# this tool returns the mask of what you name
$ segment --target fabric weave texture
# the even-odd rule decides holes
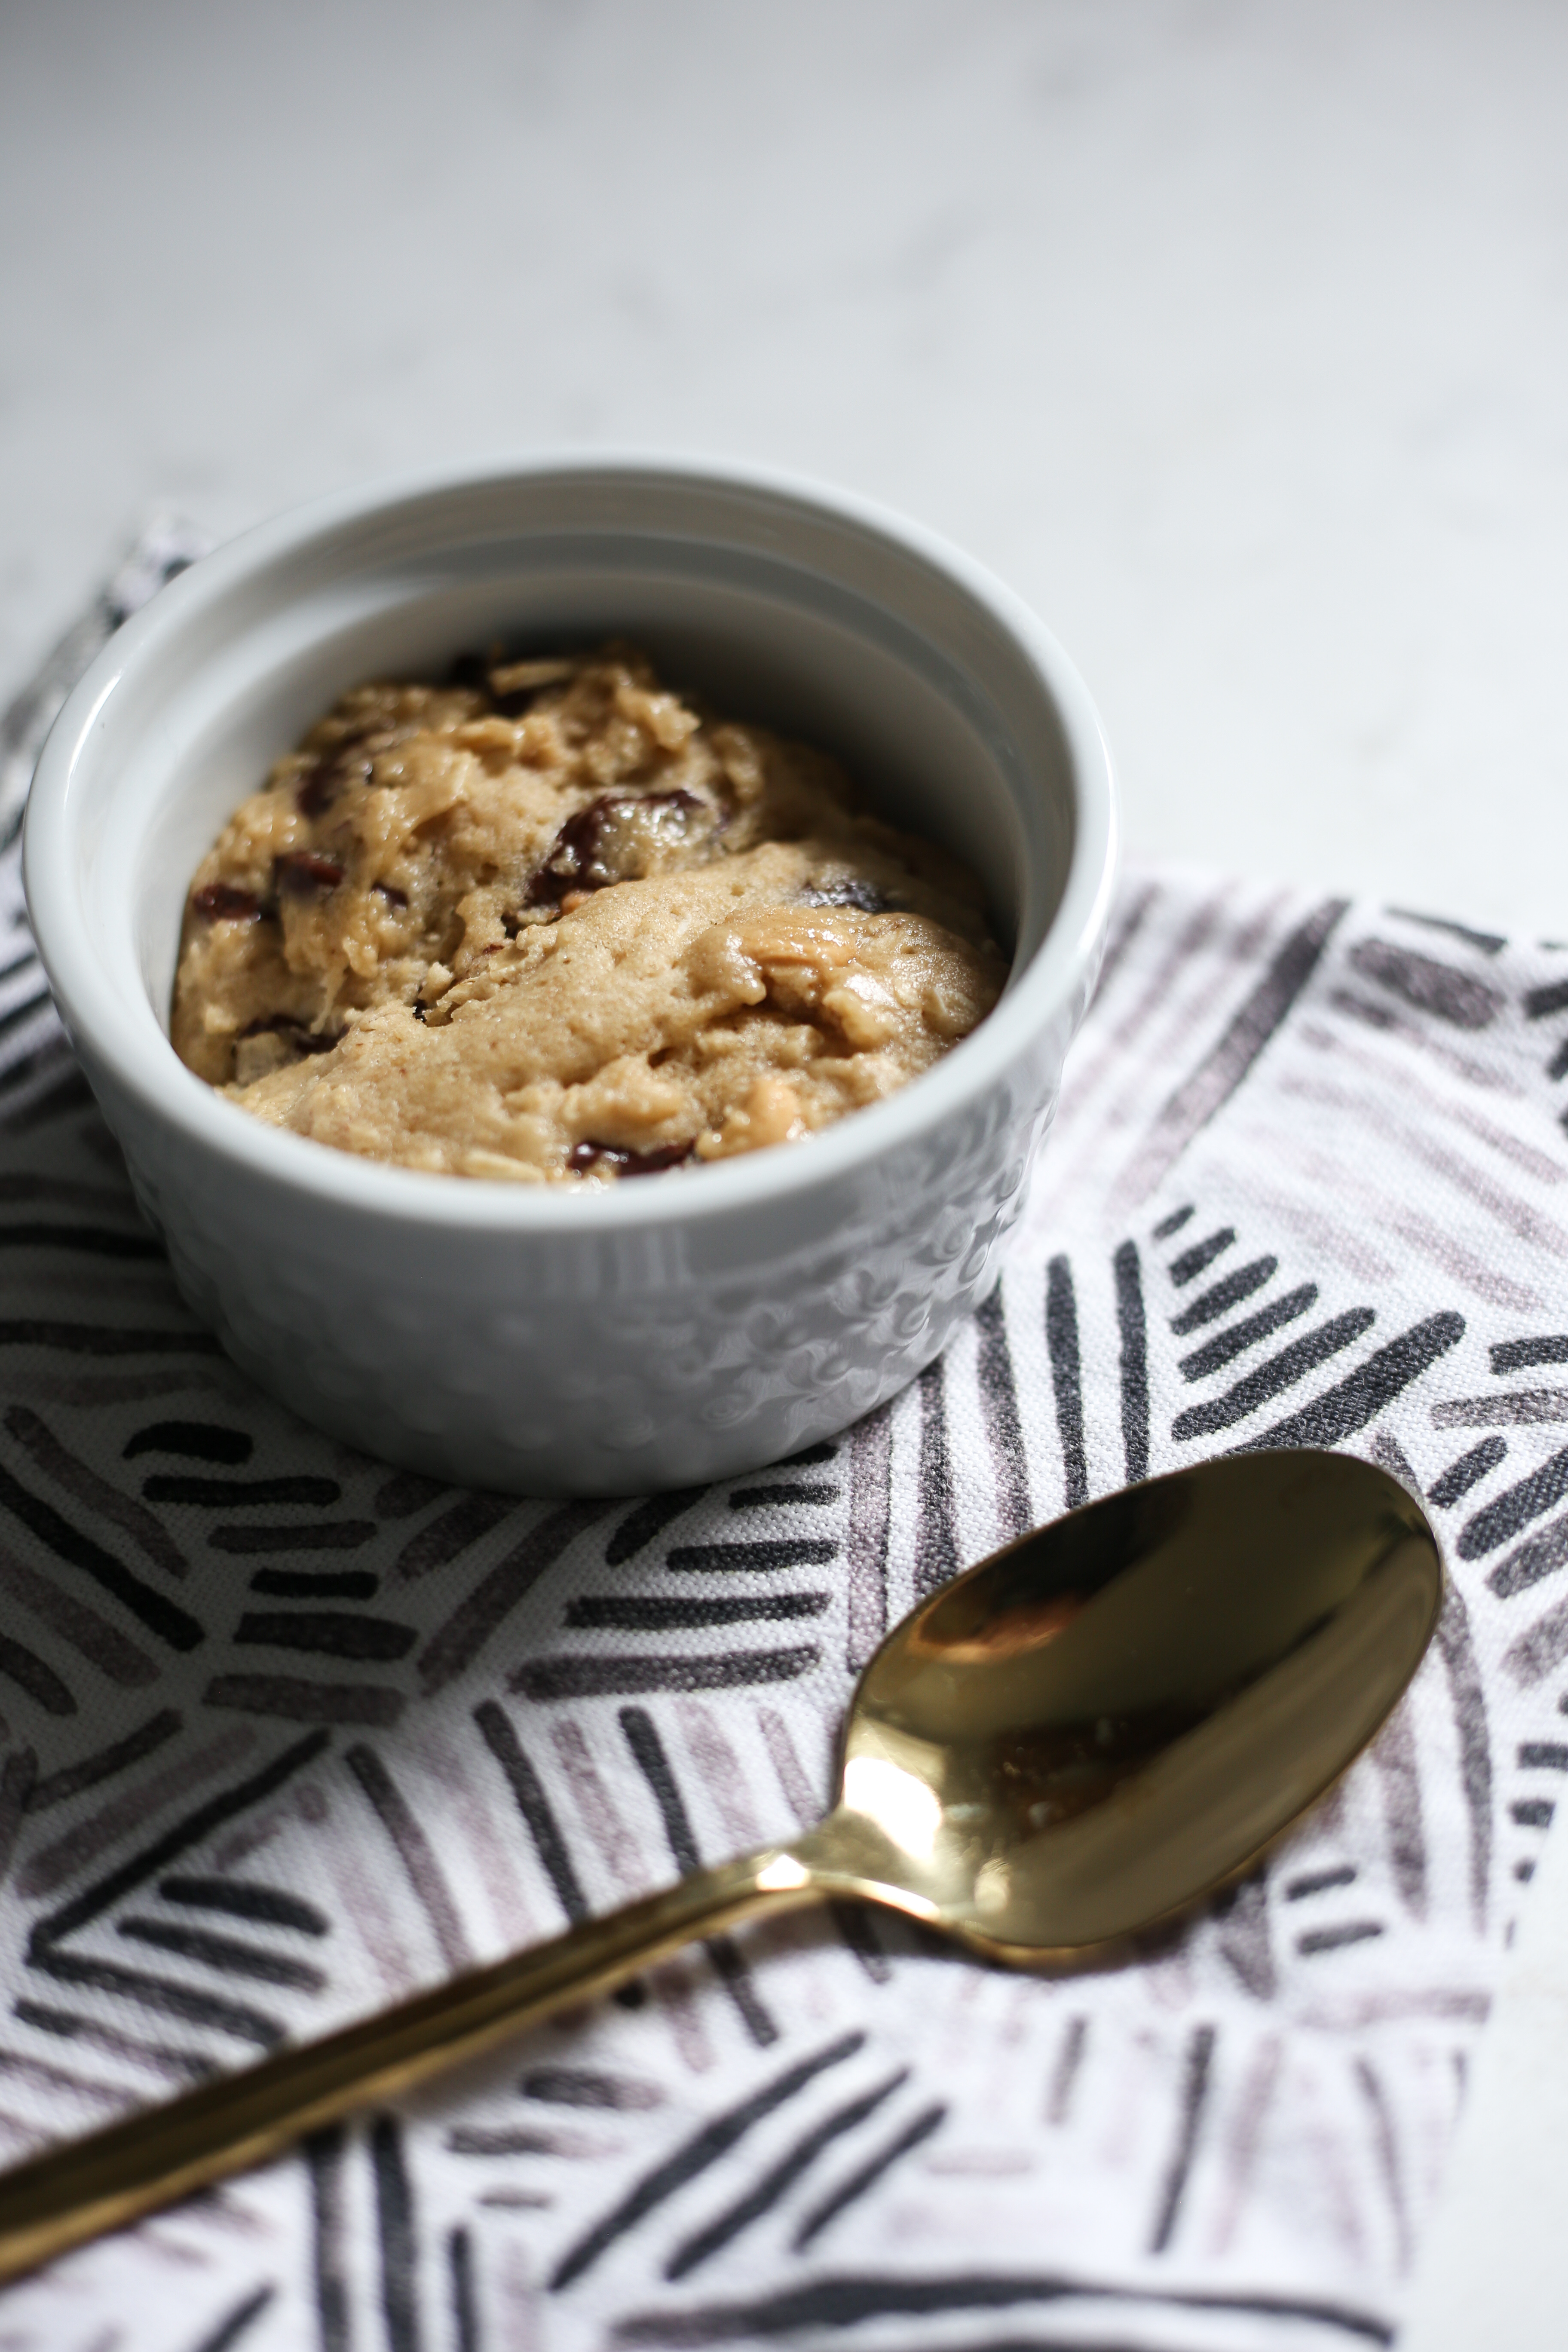
[[[1102,978],[999,1290],[920,1381],[836,1444],[706,1492],[563,1507],[444,1488],[350,1454],[252,1391],[182,1307],[53,1016],[26,935],[14,841],[0,875],[0,2161],[175,2092],[815,1817],[853,1676],[889,1624],[964,1564],[1085,1497],[1240,1444],[1327,1444],[1378,1460],[1427,1499],[1452,1582],[1440,1632],[1410,1694],[1366,1758],[1249,1880],[1115,1968],[1049,1979],[979,1968],[906,1926],[847,1907],[718,1939],[435,2090],[0,2295],[5,2352],[539,2352],[766,2343],[849,2352],[1308,2352],[1392,2341],[1501,1958],[1568,1764],[1568,947],[1528,947],[1415,914],[1170,869],[1125,879]],[[127,608],[195,550],[190,534],[155,534],[5,724],[7,798],[18,807],[47,705]]]

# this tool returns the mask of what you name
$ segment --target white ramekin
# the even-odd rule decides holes
[[[326,499],[256,530],[196,565],[119,632],[69,700],[43,754],[26,821],[26,886],[40,952],[78,1054],[186,1298],[244,1371],[301,1415],[375,1455],[472,1486],[582,1496],[690,1486],[773,1460],[847,1425],[915,1375],[989,1288],[1100,961],[1113,872],[1116,820],[1110,757],[1089,695],[1054,639],[1009,593],[950,546],[852,498],[752,470],[653,460],[561,458],[424,474]],[[609,1189],[524,1189],[383,1167],[259,1124],[185,1071],[167,1043],[167,1010],[188,877],[226,816],[337,692],[370,675],[437,670],[456,650],[496,637],[542,646],[615,633],[647,643],[672,679],[702,688],[726,713],[766,720],[838,751],[893,822],[943,842],[980,871],[1015,956],[1007,992],[983,1026],[918,1082],[806,1143]]]

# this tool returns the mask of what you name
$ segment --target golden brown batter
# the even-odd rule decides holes
[[[374,682],[347,693],[232,818],[194,877],[173,1001],[173,1044],[189,1067],[260,1118],[339,1148],[422,1170],[526,1181],[608,1181],[801,1139],[913,1078],[984,1017],[1005,980],[973,877],[944,854],[856,810],[847,777],[825,756],[753,727],[724,723],[661,687],[645,656],[617,645],[584,657],[458,662],[447,686]]]

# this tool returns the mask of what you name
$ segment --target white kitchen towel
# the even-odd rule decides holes
[[[396,1475],[312,1433],[247,1387],[182,1307],[46,1004],[22,927],[13,848],[0,866],[0,2160],[179,2090],[811,1818],[826,1796],[834,1735],[857,1668],[914,1600],[1017,1531],[1131,1480],[1242,1444],[1317,1443],[1374,1457],[1427,1497],[1452,1581],[1441,1630],[1410,1696],[1365,1759],[1250,1880],[1118,1968],[1049,1979],[984,1969],[900,1924],[848,1909],[719,1939],[396,2112],[386,2112],[0,2294],[3,2352],[574,2352],[764,2345],[805,2352],[1320,2352],[1392,2340],[1503,1951],[1568,1764],[1568,947],[1527,947],[1417,914],[1163,869],[1125,880],[1102,979],[1000,1288],[938,1364],[838,1443],[713,1489],[608,1506],[522,1503]]]

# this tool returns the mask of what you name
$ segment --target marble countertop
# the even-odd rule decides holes
[[[1556,678],[1568,551],[1568,149],[1560,131],[1568,15],[1547,0],[864,0],[737,9],[715,0],[458,0],[214,10],[183,0],[61,0],[5,15],[0,144],[6,232],[0,254],[0,685],[21,678],[140,522],[172,508],[222,533],[316,490],[406,464],[509,448],[645,445],[755,457],[852,485],[963,541],[1030,600],[1073,651],[1100,703],[1121,770],[1131,849],[1333,886],[1549,936],[1568,932],[1568,710]]]
[[[906,509],[969,547],[1033,603],[1079,660],[1119,755],[1131,850],[1384,895],[1399,904],[1546,936],[1568,936],[1568,711],[1559,655],[1568,593],[1568,10],[1546,0],[802,0],[741,9],[719,0],[504,0],[273,2],[247,12],[168,0],[59,0],[5,12],[0,83],[0,690],[24,677],[143,521],[172,510],[222,534],[312,492],[400,466],[503,450],[636,445],[750,457],[838,481]],[[1545,2311],[1552,2265],[1516,2263],[1555,2171],[1550,2098],[1519,2134],[1540,2071],[1542,2000],[1561,2007],[1568,1933],[1568,1854],[1553,1866],[1459,2181],[1531,2174],[1541,2194],[1487,2205],[1485,2231],[1447,2230],[1415,2336],[1447,2352],[1512,2275]]]

